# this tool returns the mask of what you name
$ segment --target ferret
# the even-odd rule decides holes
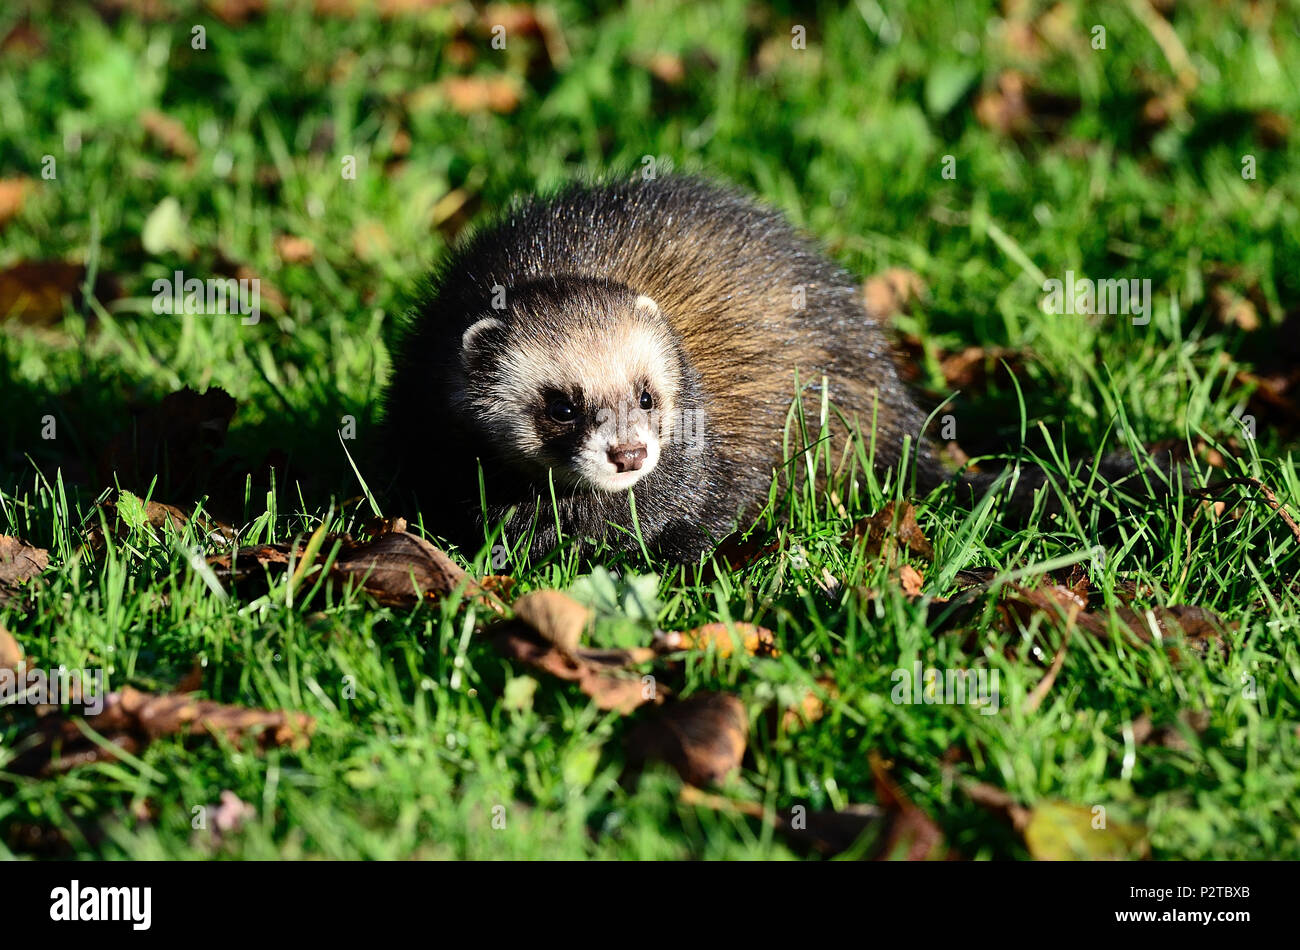
[[[571,186],[549,196],[527,198],[461,246],[431,278],[395,355],[393,378],[387,394],[383,440],[400,484],[414,493],[433,532],[475,550],[502,520],[507,545],[529,537],[533,556],[547,553],[563,538],[605,542],[618,549],[645,547],[670,560],[695,561],[766,503],[775,473],[788,464],[785,432],[797,382],[804,387],[815,436],[822,395],[829,400],[835,434],[846,437],[835,410],[874,438],[874,463],[880,471],[897,467],[909,439],[922,488],[937,482],[942,474],[922,434],[925,418],[898,375],[890,341],[864,304],[857,281],[773,211],[730,189],[687,176]]]
[[[816,438],[822,398],[829,400],[832,459],[839,460],[844,438],[872,439],[872,462],[879,472],[897,468],[908,444],[917,489],[928,490],[945,477],[924,431],[926,417],[899,376],[893,348],[878,320],[867,310],[858,282],[777,213],[728,188],[689,176],[570,186],[549,196],[525,198],[458,248],[429,280],[395,356],[382,436],[399,484],[415,495],[431,531],[474,551],[501,522],[507,547],[525,541],[536,558],[567,537],[634,551],[642,545],[664,559],[695,562],[768,502],[773,477],[807,446],[786,442],[787,420],[799,384],[811,439]]]

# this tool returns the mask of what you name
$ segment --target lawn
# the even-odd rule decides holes
[[[30,667],[103,670],[122,718],[118,732],[80,728],[75,710],[40,709],[11,695],[0,710],[0,858],[803,858],[829,856],[1300,858],[1300,12],[1294,4],[637,2],[477,8],[465,2],[30,0],[0,9],[0,658],[17,647]],[[771,504],[726,558],[684,568],[639,556],[580,558],[572,547],[531,564],[493,547],[449,551],[470,577],[510,576],[439,597],[375,598],[313,559],[383,542],[376,517],[405,518],[410,532],[438,543],[438,510],[396,510],[373,444],[391,344],[417,282],[457,238],[514,197],[579,177],[688,171],[730,182],[782,210],[854,273],[891,315],[912,380],[929,406],[944,405],[951,456],[980,459],[981,469],[1040,464],[1051,473],[1046,495],[1026,523],[992,498],[974,508],[950,487],[913,499],[917,530],[875,513],[904,514],[907,477],[844,473],[820,492],[776,478]],[[622,674],[655,686],[637,709],[601,709],[599,682],[561,677],[511,651],[510,601],[532,591],[565,590],[591,607],[585,646],[622,650]],[[1178,491],[1112,517],[1105,485],[1090,477],[1088,458],[1174,447],[1185,460]],[[259,315],[174,313],[160,306],[156,282],[186,277],[259,280]],[[1067,278],[1135,281],[1151,290],[1146,314],[1052,311],[1044,282]],[[896,688],[915,670],[976,671],[997,684],[997,709]],[[159,720],[122,710],[122,696],[192,694],[173,703]],[[238,712],[198,702],[288,713],[257,729],[221,729]],[[235,549],[264,544],[290,560],[234,569]],[[206,719],[185,736],[169,726],[178,702]],[[703,739],[690,750],[662,751],[683,730]]]

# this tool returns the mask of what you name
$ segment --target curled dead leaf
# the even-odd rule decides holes
[[[305,747],[315,727],[315,719],[303,713],[263,710],[198,699],[184,694],[149,694],[129,687],[106,695],[102,712],[84,719],[84,725],[106,739],[110,746],[134,754],[155,739],[167,736],[197,736],[218,735],[237,745],[252,736],[262,750],[274,746]],[[91,740],[81,728],[82,716],[55,714],[37,720],[35,742],[19,741],[19,753],[8,767],[17,774],[49,774],[92,763],[117,759],[112,748],[107,749]]]
[[[0,271],[0,320],[15,319],[22,323],[37,326],[51,326],[63,318],[66,302],[71,301],[73,309],[80,309],[83,301],[83,286],[87,272],[83,265],[57,260],[40,261],[22,261]],[[97,279],[94,291],[95,296],[102,301],[111,299],[119,293],[115,280],[102,276]]]
[[[562,592],[551,590],[539,590],[524,595],[514,602],[515,615],[539,633],[543,639],[570,653],[578,648],[583,634],[593,620],[594,614],[590,609]]]
[[[901,859],[911,861],[943,859],[954,857],[947,847],[941,830],[925,812],[910,801],[891,777],[888,766],[877,753],[872,752],[868,758],[880,806],[885,810],[888,823],[874,856],[876,860],[892,860]]]
[[[775,657],[780,655],[772,630],[749,623],[730,623],[714,622],[683,632],[660,632],[656,634],[655,647],[666,653],[681,650],[706,650],[711,644],[720,656],[729,657],[738,643],[750,655],[764,657]]]
[[[450,557],[424,539],[405,531],[393,531],[364,542],[358,542],[346,536],[325,535],[318,549],[315,564],[302,564],[308,548],[305,543],[264,545],[242,548],[233,553],[208,557],[207,562],[219,580],[236,584],[247,581],[259,581],[284,572],[292,558],[295,562],[295,577],[309,577],[309,572],[322,563],[337,544],[342,544],[329,569],[329,577],[350,586],[358,586],[380,603],[389,606],[412,606],[426,599],[438,599],[464,586],[468,594],[477,591],[473,581]]]
[[[500,624],[493,641],[498,651],[508,658],[565,681],[575,682],[601,709],[614,710],[625,716],[644,703],[662,703],[669,691],[653,678],[637,674],[633,668],[654,659],[654,651],[649,649],[609,650],[578,648],[568,652],[542,639],[533,628],[517,621]]]
[[[20,585],[42,573],[48,567],[49,559],[48,551],[7,535],[0,535],[0,603],[13,596]]]
[[[895,501],[890,501],[878,512],[857,522],[845,538],[846,543],[863,542],[867,555],[880,558],[893,565],[896,559],[897,548],[901,546],[916,555],[931,560],[933,556],[933,548],[922,532],[916,520],[915,509],[910,503],[903,502],[901,510],[896,510]]]
[[[700,787],[720,784],[739,767],[747,745],[748,717],[743,703],[735,696],[719,693],[697,693],[689,698],[667,705],[657,717],[641,723],[628,738],[628,757],[631,764],[637,766],[655,758],[669,763],[686,783]]]

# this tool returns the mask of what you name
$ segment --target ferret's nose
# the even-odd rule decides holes
[[[648,452],[644,444],[638,443],[611,447],[608,451],[608,458],[619,473],[639,470],[647,456]]]

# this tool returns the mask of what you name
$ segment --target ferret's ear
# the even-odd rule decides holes
[[[661,315],[661,311],[659,306],[655,300],[648,296],[644,295],[639,295],[634,302],[634,311],[639,315],[650,317],[657,317]]]
[[[461,363],[469,371],[480,363],[484,356],[486,343],[485,336],[487,332],[495,328],[504,326],[502,321],[493,317],[487,317],[476,322],[466,329],[462,335],[461,348]]]

